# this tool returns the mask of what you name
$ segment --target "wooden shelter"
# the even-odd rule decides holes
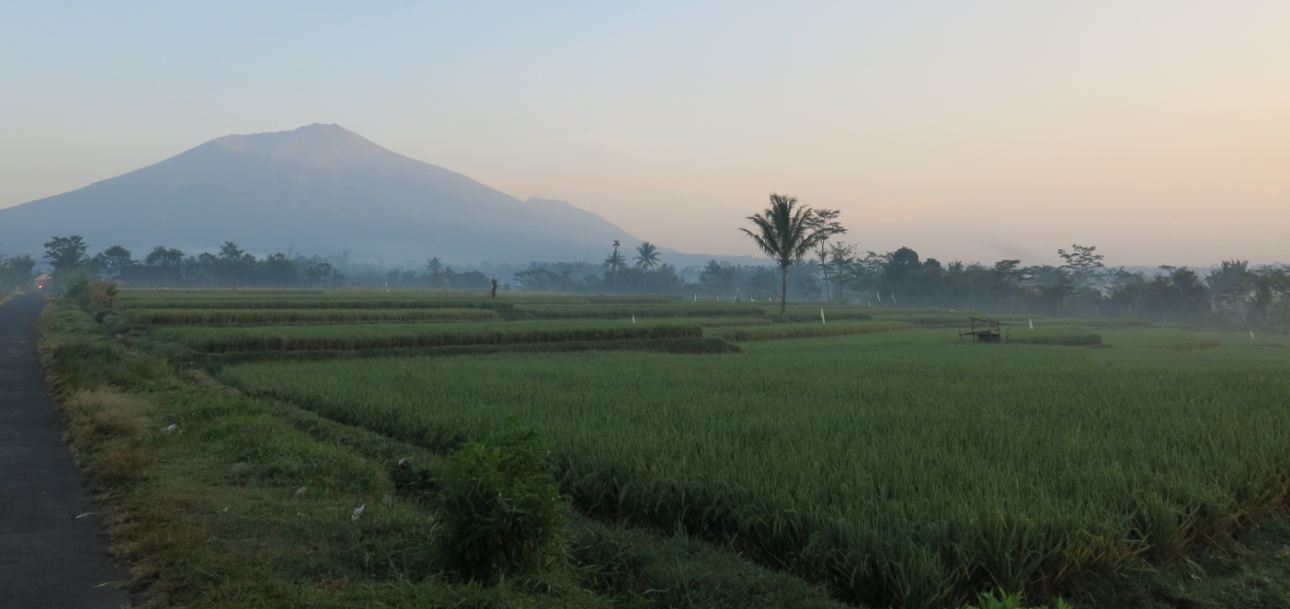
[[[994,320],[974,317],[970,317],[970,329],[959,332],[960,340],[971,336],[976,342],[985,343],[997,343],[1004,342],[1006,338],[1003,327],[1009,324]]]

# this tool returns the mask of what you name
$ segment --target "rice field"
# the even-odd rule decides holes
[[[552,322],[490,322],[468,323],[292,325],[226,328],[195,326],[159,328],[153,332],[153,337],[178,343],[200,352],[211,353],[265,351],[392,349],[399,348],[611,340],[689,338],[702,337],[702,329],[696,325],[669,323],[639,323],[576,320]]]
[[[990,590],[1018,591],[1040,601],[1183,557],[1200,546],[1217,544],[1251,522],[1290,506],[1290,412],[1290,339],[1159,327],[1132,320],[1097,321],[1013,319],[1006,345],[983,345],[958,338],[969,312],[793,305],[785,323],[761,306],[711,302],[544,297],[493,303],[468,295],[361,293],[125,293],[123,316],[151,338],[201,353],[262,354],[254,361],[225,363],[214,370],[220,380],[247,393],[286,401],[337,421],[442,454],[518,421],[551,441],[559,456],[561,490],[582,514],[662,531],[683,531],[826,589],[834,598],[860,607],[957,607]],[[459,357],[410,356],[399,348],[494,345],[500,352]],[[645,346],[668,340],[740,344],[703,357]],[[641,346],[640,350],[507,351],[509,347],[600,342]],[[337,357],[327,352],[363,353],[364,357]]]
[[[916,326],[908,322],[892,321],[844,321],[828,324],[816,322],[812,323],[784,323],[747,326],[724,327],[705,330],[705,335],[737,342],[746,341],[853,335],[880,332],[911,329]]]
[[[318,308],[292,309],[237,309],[164,308],[152,309],[137,308],[126,310],[125,317],[131,321],[145,325],[191,325],[204,326],[341,323],[376,322],[476,321],[491,321],[501,319],[497,311],[480,308],[424,308],[322,309]]]

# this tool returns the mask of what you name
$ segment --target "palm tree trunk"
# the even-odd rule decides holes
[[[781,266],[781,289],[780,312],[781,321],[784,318],[786,309],[787,282],[788,274],[788,266]]]

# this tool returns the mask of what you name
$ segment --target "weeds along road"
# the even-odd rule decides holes
[[[0,306],[0,609],[114,609],[127,605],[127,596],[116,587],[127,578],[125,572],[114,565],[106,550],[102,515],[86,496],[81,475],[62,439],[62,429],[46,384],[37,351],[37,318],[43,306],[42,296],[29,293]]]

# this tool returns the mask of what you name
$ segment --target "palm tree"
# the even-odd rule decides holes
[[[619,240],[613,240],[612,244],[613,250],[610,256],[606,258],[603,264],[608,270],[610,275],[612,284],[615,291],[617,290],[616,283],[618,272],[626,267],[626,258],[619,252],[620,244]]]
[[[636,250],[638,255],[635,258],[635,267],[646,272],[660,263],[660,255],[657,246],[647,241],[640,243]]]
[[[740,229],[751,237],[762,251],[778,263],[781,273],[780,317],[785,314],[789,266],[800,260],[831,233],[824,230],[814,221],[814,214],[809,206],[799,205],[795,197],[771,193],[769,199],[770,205],[761,214],[747,217],[755,226],[755,232],[746,228]]]

